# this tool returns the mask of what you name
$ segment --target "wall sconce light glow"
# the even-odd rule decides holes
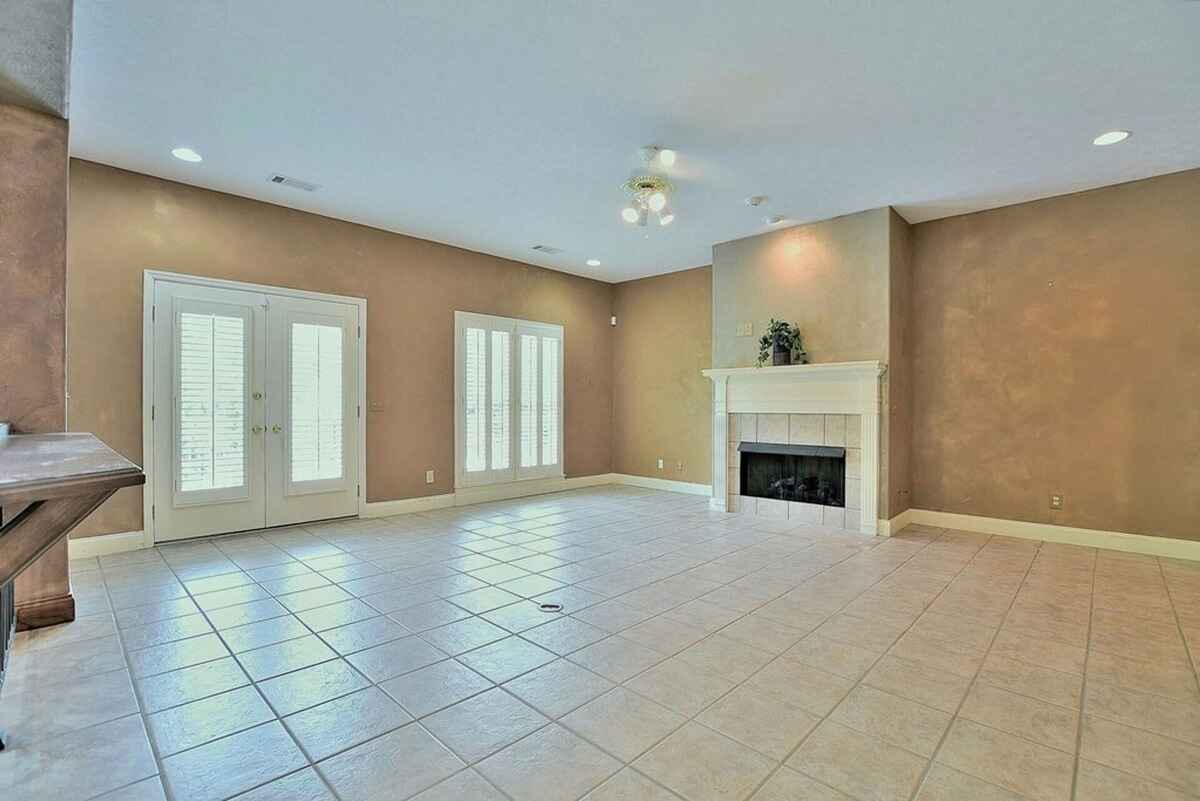
[[[621,214],[622,218],[627,222],[632,223],[636,223],[639,218],[639,213],[632,207],[626,207],[622,209]]]
[[[1101,134],[1093,139],[1093,144],[1097,146],[1105,146],[1120,143],[1127,139],[1130,135],[1130,131],[1118,130],[1113,130]]]
[[[597,267],[601,266],[601,261],[594,258],[585,260],[588,267]]]
[[[669,149],[663,149],[658,153],[660,164],[664,167],[672,167],[676,161],[676,151]]]
[[[174,157],[185,162],[202,162],[202,156],[191,148],[187,147],[176,147],[171,152]]]
[[[659,221],[661,226],[665,226],[670,225],[674,220],[676,216],[672,213],[669,212],[660,216]]]

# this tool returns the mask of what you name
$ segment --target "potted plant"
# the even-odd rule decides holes
[[[774,366],[807,363],[807,355],[803,348],[801,335],[797,327],[787,322],[772,318],[765,332],[760,339],[760,346],[757,366],[762,368],[769,358]]]

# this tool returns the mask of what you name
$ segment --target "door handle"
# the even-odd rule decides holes
[[[252,432],[256,434],[263,433],[265,429],[263,426],[256,425],[251,428]]]
[[[282,432],[282,426],[281,426],[277,424],[272,426],[272,432],[277,434]]]

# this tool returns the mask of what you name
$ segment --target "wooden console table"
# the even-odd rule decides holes
[[[144,484],[145,476],[140,468],[107,446],[93,435],[85,433],[55,433],[48,434],[12,435],[0,439],[0,689],[10,656],[9,647],[18,616],[14,600],[14,580],[48,551],[63,540],[75,526],[120,488]],[[60,577],[69,597],[69,575]]]

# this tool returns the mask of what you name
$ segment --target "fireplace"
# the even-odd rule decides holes
[[[740,495],[805,503],[833,507],[845,507],[846,448],[840,447],[765,443],[743,441],[738,446],[740,466]]]
[[[702,371],[713,383],[713,478],[711,508],[724,511],[784,521],[788,524],[843,528],[870,534],[878,532],[878,504],[885,475],[881,470],[880,415],[883,376],[887,368],[877,360],[753,368],[718,368]]]

